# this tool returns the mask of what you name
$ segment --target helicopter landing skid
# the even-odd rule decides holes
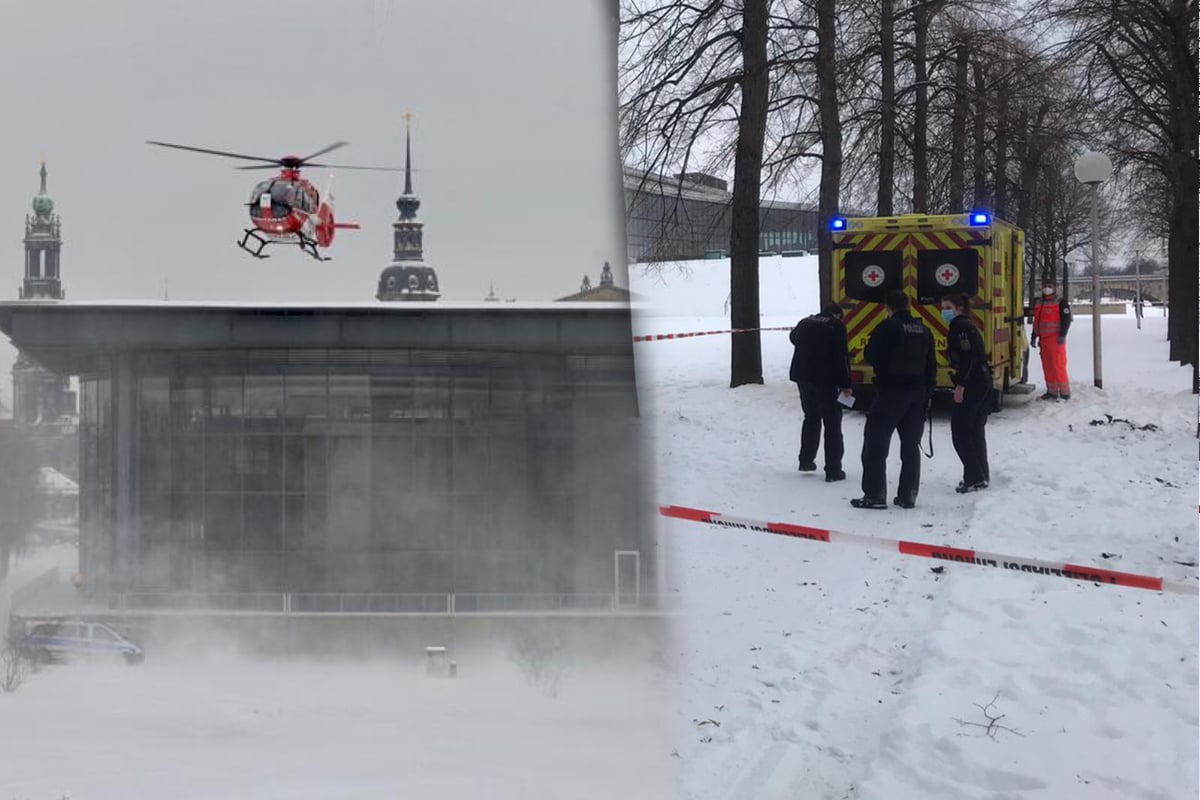
[[[315,259],[322,262],[331,260],[331,257],[321,256],[317,251],[317,246],[315,240],[308,238],[303,233],[299,234],[299,246],[303,251],[311,256]]]
[[[269,254],[264,254],[262,251],[271,241],[263,238],[253,229],[245,229],[243,238],[237,243],[239,247],[255,257],[261,259],[269,258]],[[255,249],[246,244],[252,240],[258,245]]]
[[[270,239],[263,238],[255,229],[245,229],[243,238],[237,243],[239,247],[255,257],[261,259],[270,258],[269,254],[262,253],[266,246],[275,242]],[[317,252],[317,241],[298,233],[298,245],[301,250],[315,259],[322,262],[331,260],[331,258],[322,256]]]

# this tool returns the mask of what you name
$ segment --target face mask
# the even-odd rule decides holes
[[[941,314],[942,318],[948,323],[952,321],[957,315],[955,309],[942,309]]]
[[[1044,296],[1049,297],[1054,294],[1054,290],[1051,288],[1043,288],[1042,292]]]

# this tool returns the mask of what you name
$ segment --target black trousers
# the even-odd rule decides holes
[[[924,385],[880,387],[867,417],[864,429],[862,490],[865,498],[887,502],[886,462],[893,432],[898,432],[900,440],[901,468],[897,496],[906,501],[915,502],[919,488],[921,459],[920,442],[927,411],[928,394]]]
[[[990,480],[985,432],[986,423],[993,405],[993,386],[988,385],[965,388],[963,402],[955,405],[951,415],[951,432],[953,445],[963,465],[963,481],[967,486]]]
[[[798,387],[804,417],[802,425],[799,461],[801,465],[814,463],[821,435],[822,426],[824,426],[824,469],[827,474],[841,471],[844,452],[844,441],[841,427],[844,407],[837,401],[838,389],[833,386],[799,382]]]

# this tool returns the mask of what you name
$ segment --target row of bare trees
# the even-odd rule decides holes
[[[806,197],[814,181],[820,228],[848,208],[877,213],[950,213],[976,207],[1010,219],[1028,232],[1029,280],[1056,275],[1070,254],[1089,243],[1087,191],[1073,178],[1073,161],[1086,148],[1113,154],[1119,177],[1106,193],[1106,231],[1138,230],[1140,247],[1153,247],[1144,230],[1165,237],[1174,297],[1191,298],[1196,290],[1196,0],[1044,0],[1014,8],[968,0],[623,0],[619,41],[622,151],[626,163],[653,172],[732,171],[731,304],[733,328],[758,327],[758,201],[765,190],[787,187]],[[1171,359],[1196,365],[1196,306],[1180,301],[1172,312]],[[731,385],[761,382],[761,356],[756,333],[733,336]],[[821,298],[829,297],[830,240],[821,237]]]

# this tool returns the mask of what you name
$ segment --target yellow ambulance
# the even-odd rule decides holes
[[[831,220],[832,252],[831,301],[843,306],[849,341],[852,379],[856,386],[872,384],[873,371],[862,355],[874,326],[886,318],[885,296],[892,290],[901,289],[909,298],[913,314],[933,332],[937,348],[938,388],[952,388],[945,351],[948,325],[940,316],[939,301],[943,295],[965,293],[971,300],[971,320],[980,328],[990,356],[999,406],[1002,392],[1019,389],[1027,365],[1028,349],[1024,328],[1024,232],[1012,224],[981,212],[948,215],[915,214],[886,217],[836,217]]]

